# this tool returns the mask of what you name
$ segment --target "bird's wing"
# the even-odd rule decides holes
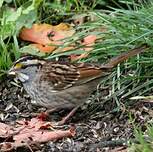
[[[103,75],[105,72],[103,73],[102,69],[95,65],[88,64],[84,63],[76,63],[76,64],[53,62],[46,62],[41,69],[41,74],[42,72],[40,79],[49,83],[51,83],[51,84],[55,91],[62,90],[67,88],[85,83],[86,83],[99,77]]]

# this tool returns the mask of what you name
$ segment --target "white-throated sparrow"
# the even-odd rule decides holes
[[[145,45],[134,49],[124,53],[112,59],[106,64],[99,66],[93,64],[83,63],[72,63],[62,62],[58,61],[58,62],[39,59],[33,56],[29,56],[23,57],[16,61],[12,67],[9,71],[8,74],[16,76],[22,83],[24,88],[33,100],[35,100],[38,105],[44,106],[51,109],[51,108],[55,109],[56,108],[60,109],[63,108],[74,108],[83,103],[96,88],[102,77],[106,75],[110,70],[118,64],[131,57],[135,55],[144,51],[148,47]]]

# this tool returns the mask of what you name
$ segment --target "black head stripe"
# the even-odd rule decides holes
[[[34,56],[24,56],[22,57],[16,61],[15,61],[14,65],[16,65],[18,63],[26,62],[27,60],[31,60],[38,59],[38,57]]]
[[[39,66],[44,64],[46,62],[44,60],[39,58],[35,56],[25,56],[17,60],[14,64],[15,67],[17,64],[21,64],[21,67],[22,69],[30,66]]]

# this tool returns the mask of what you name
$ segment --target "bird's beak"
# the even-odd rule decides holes
[[[29,76],[21,72],[18,72],[16,69],[12,68],[8,71],[8,75],[13,78],[20,80],[22,82],[27,82],[25,81],[29,80]]]
[[[12,68],[6,73],[11,76],[15,76],[16,74],[15,70]]]

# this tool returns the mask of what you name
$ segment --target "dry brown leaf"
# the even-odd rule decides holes
[[[84,45],[84,46],[83,50],[86,52],[80,55],[71,55],[70,57],[72,62],[73,61],[74,61],[82,59],[88,57],[89,52],[93,49],[93,45],[94,45],[97,39],[97,36],[95,35],[90,35],[86,37],[83,39],[82,45]]]
[[[65,137],[71,137],[75,135],[75,133],[74,129],[70,128],[72,129],[66,130],[56,130],[52,131],[46,130],[40,130],[36,131],[32,129],[29,132],[29,130],[26,132],[21,132],[20,134],[16,135],[15,135],[13,139],[19,143],[28,143],[33,142],[38,143],[42,143],[53,140],[57,140]]]
[[[28,41],[41,44],[45,45],[51,43],[50,38],[49,40],[48,34],[53,30],[53,26],[48,24],[32,24],[34,25],[30,28],[23,28],[20,33],[19,36],[22,40]]]
[[[9,151],[15,148],[23,146],[26,146],[26,144],[30,145],[38,143],[46,142],[52,140],[57,140],[66,137],[73,137],[75,134],[75,128],[73,127],[67,130],[51,130],[52,126],[51,122],[42,121],[42,120],[37,118],[33,118],[29,121],[23,120],[17,121],[17,124],[14,126],[7,125],[3,123],[0,123],[0,137],[5,139],[5,142],[1,143],[0,146],[0,151]],[[8,137],[12,137],[13,140],[9,142],[7,142],[7,138],[10,138]]]
[[[54,26],[47,24],[35,24],[31,27],[33,28],[23,28],[21,31],[20,35],[19,35],[22,40],[24,40],[34,42],[34,44],[30,44],[40,50],[40,52],[47,53],[49,53],[56,52],[56,53],[68,51],[74,49],[78,46],[74,46],[76,45],[66,47],[61,49],[56,46],[61,45],[64,43],[63,39],[70,37],[75,33],[75,30],[68,24],[64,23],[60,23],[59,25]],[[82,59],[87,57],[89,53],[93,48],[93,46],[95,43],[97,39],[97,36],[95,35],[89,35],[83,39],[83,42],[80,42],[84,47],[81,49],[86,52],[80,55],[74,55],[70,56],[71,60],[74,61]]]
[[[36,43],[31,45],[35,47],[38,48],[41,52],[48,53],[52,53],[57,47],[57,45],[61,45],[65,42],[62,41],[62,39],[72,36],[75,32],[75,31],[69,24],[61,23],[58,25],[54,26],[47,24],[32,24],[34,25],[30,28],[23,28],[20,33],[19,36],[22,40],[33,42]],[[68,50],[71,48],[67,47],[62,51]]]
[[[30,28],[23,28],[20,33],[19,36],[22,40],[28,41],[44,45],[51,44],[57,45],[58,44],[62,44],[62,42],[55,42],[53,41],[58,41],[64,38],[72,36],[75,32],[75,30],[70,27],[70,25],[63,23],[60,24],[56,26],[54,26],[47,24],[32,24],[34,25]]]

